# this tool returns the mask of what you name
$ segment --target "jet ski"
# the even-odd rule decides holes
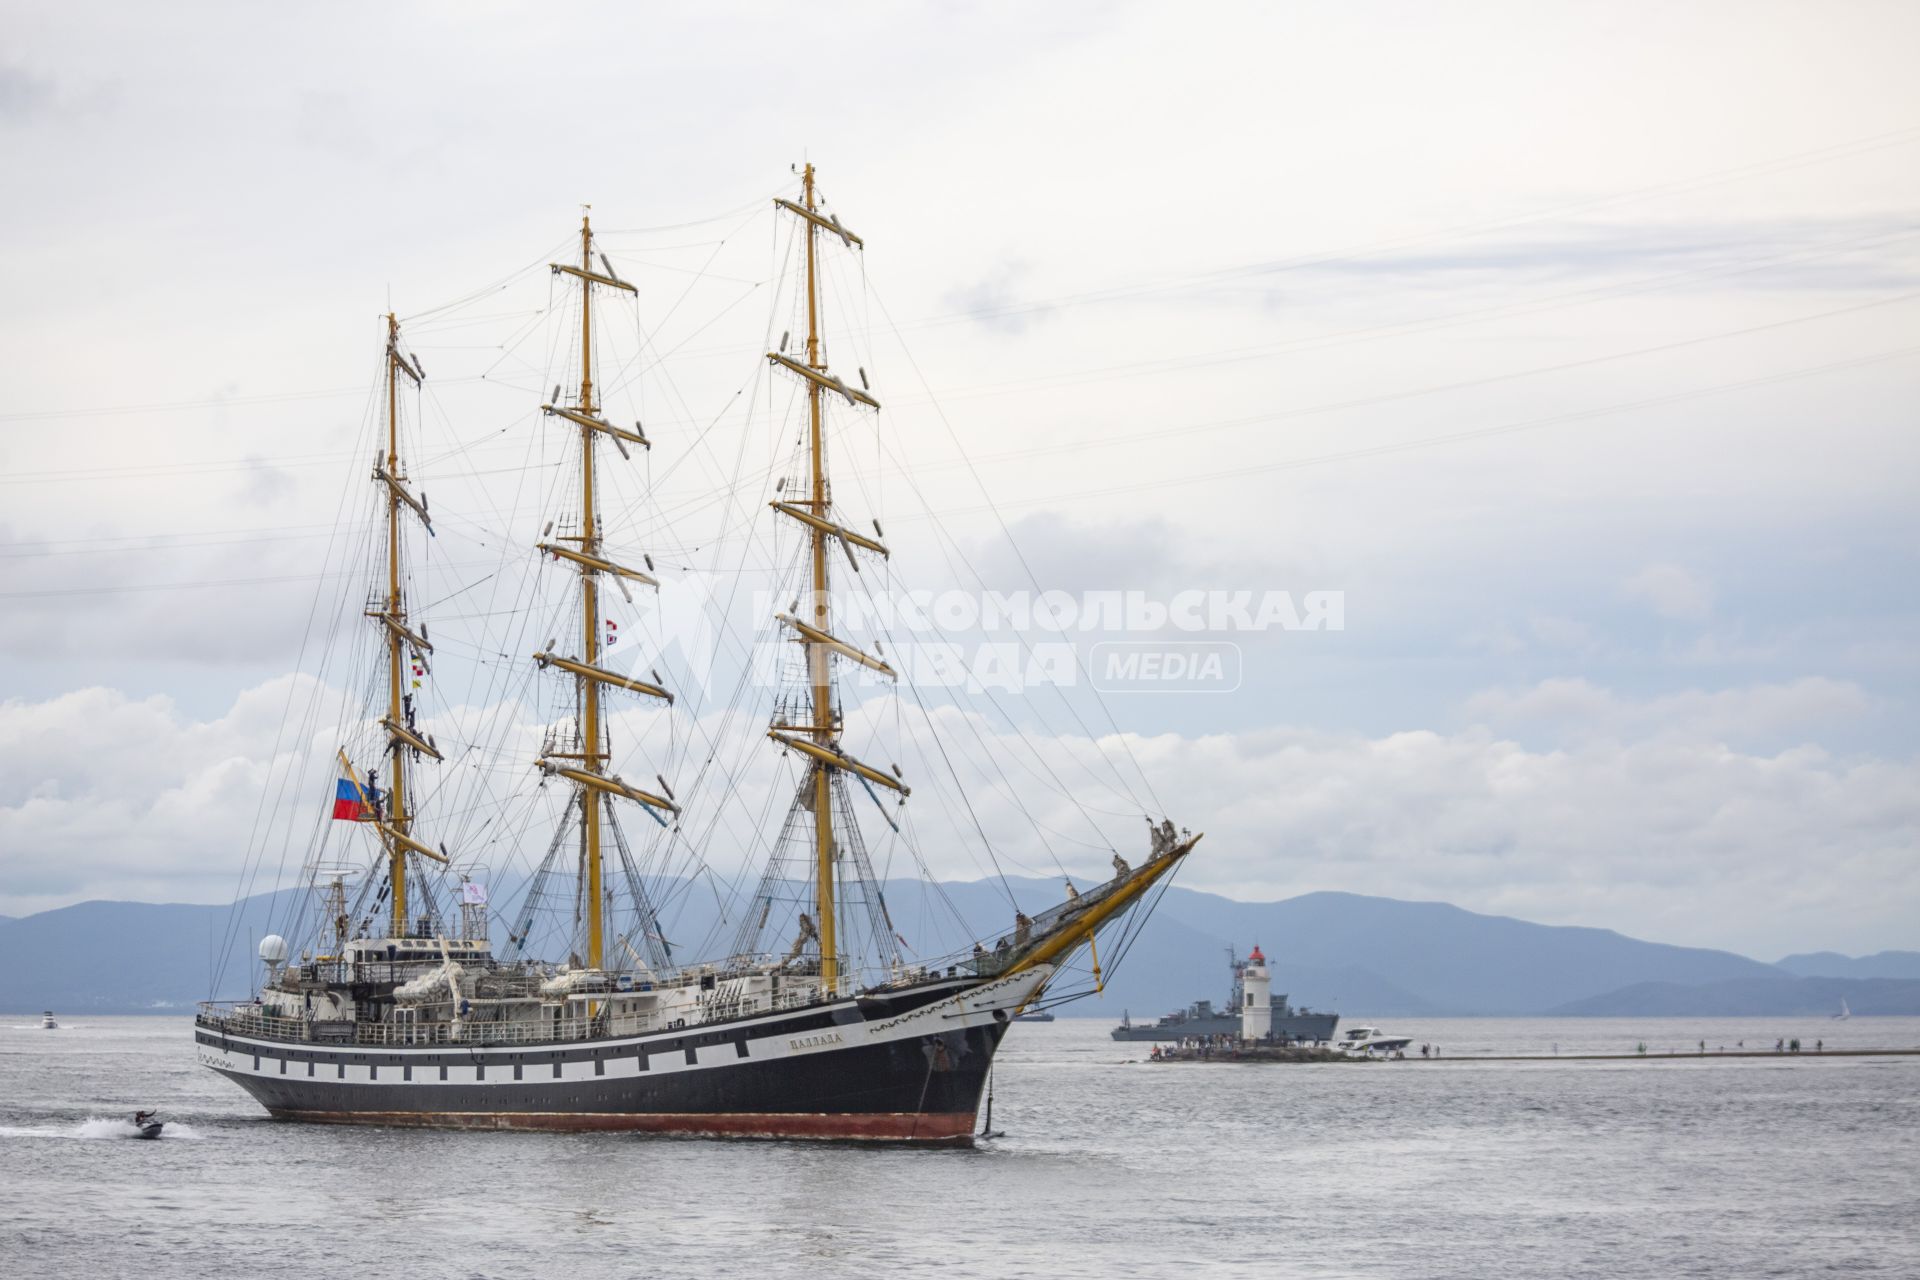
[[[160,1138],[166,1123],[157,1119],[155,1113],[144,1111],[135,1112],[133,1123],[136,1129],[135,1138],[154,1140]]]

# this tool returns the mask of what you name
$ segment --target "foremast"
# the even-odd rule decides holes
[[[601,255],[602,272],[594,270],[594,245],[589,216],[583,215],[580,230],[580,266],[550,263],[553,273],[577,279],[581,297],[580,370],[573,405],[543,404],[543,413],[577,427],[580,444],[579,485],[580,524],[577,534],[563,534],[537,544],[538,550],[576,570],[580,586],[580,659],[553,654],[554,642],[532,655],[536,665],[568,674],[574,680],[578,731],[571,751],[555,750],[551,741],[534,764],[545,774],[572,782],[581,818],[581,855],[587,931],[585,965],[591,971],[605,968],[605,910],[602,805],[612,798],[627,799],[663,812],[679,812],[673,800],[632,787],[611,772],[611,747],[601,696],[603,687],[621,688],[672,703],[673,695],[658,684],[629,678],[601,667],[600,614],[601,577],[609,577],[625,596],[628,581],[658,587],[651,575],[608,561],[596,501],[595,453],[600,437],[610,438],[623,457],[630,457],[627,444],[651,448],[642,430],[621,428],[602,418],[593,379],[593,294],[595,287],[635,293],[635,286],[615,276],[611,262]]]
[[[840,748],[841,719],[836,699],[832,657],[841,656],[893,678],[889,665],[832,635],[828,543],[839,540],[851,565],[855,546],[885,556],[885,546],[834,522],[825,450],[822,396],[829,391],[877,411],[880,406],[872,396],[829,374],[821,336],[818,240],[822,230],[837,236],[850,248],[864,248],[864,241],[818,210],[812,164],[804,165],[801,203],[776,198],[775,205],[801,219],[805,246],[807,332],[804,364],[775,351],[767,359],[804,380],[808,407],[809,485],[804,503],[773,502],[773,509],[800,522],[807,529],[811,572],[811,595],[806,619],[780,615],[804,648],[810,699],[810,724],[794,727],[777,721],[769,730],[769,738],[810,758],[809,772],[801,785],[813,814],[815,905],[823,990],[832,995],[839,983],[836,886],[837,853],[831,792],[834,771],[845,771],[906,796],[910,789],[897,777],[854,760]]]
[[[406,937],[409,927],[407,856],[413,853],[444,863],[447,855],[415,838],[409,763],[422,755],[438,760],[443,758],[431,738],[419,733],[407,679],[409,659],[424,664],[433,650],[424,623],[415,631],[408,613],[402,563],[402,512],[410,512],[430,534],[433,530],[425,498],[408,490],[400,456],[398,399],[400,380],[405,377],[419,387],[425,376],[418,360],[402,353],[397,317],[388,313],[385,356],[386,446],[383,457],[376,459],[372,477],[384,489],[387,580],[384,598],[366,612],[383,631],[387,662],[387,709],[380,725],[387,735],[388,787],[383,800],[376,785],[362,786],[343,750],[339,757],[360,797],[363,813],[379,834],[388,859],[391,937]]]

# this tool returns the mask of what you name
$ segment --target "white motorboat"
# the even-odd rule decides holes
[[[58,1025],[51,1011],[44,1011],[41,1025],[42,1029],[51,1030],[58,1029]]]
[[[1375,1027],[1363,1026],[1349,1027],[1335,1046],[1337,1050],[1351,1056],[1389,1056],[1403,1052],[1411,1043],[1411,1037],[1391,1035]]]

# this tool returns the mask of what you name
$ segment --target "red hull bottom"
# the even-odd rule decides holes
[[[782,1114],[734,1113],[702,1114],[646,1113],[335,1111],[269,1109],[276,1119],[320,1123],[432,1128],[572,1132],[621,1131],[708,1137],[900,1142],[927,1145],[971,1146],[975,1119],[974,1113]]]

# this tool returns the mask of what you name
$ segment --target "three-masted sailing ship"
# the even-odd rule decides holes
[[[762,939],[780,878],[771,863],[728,954],[696,964],[674,958],[650,917],[624,933],[607,928],[608,868],[630,888],[636,911],[652,912],[626,853],[618,815],[632,805],[667,824],[681,815],[664,777],[655,792],[618,775],[606,698],[620,691],[668,708],[672,691],[605,666],[601,593],[657,585],[653,574],[617,561],[595,470],[598,449],[649,450],[645,431],[613,423],[603,407],[594,360],[595,294],[629,292],[582,217],[578,261],[550,264],[579,298],[579,367],[571,397],[557,387],[542,413],[576,438],[578,519],[548,525],[535,546],[549,570],[577,578],[578,628],[573,644],[554,639],[530,655],[540,673],[570,684],[571,708],[531,763],[541,780],[568,794],[547,860],[576,837],[583,928],[564,964],[527,959],[528,924],[511,931],[505,954],[494,954],[484,903],[468,902],[455,924],[409,883],[459,855],[422,828],[416,774],[442,757],[415,710],[415,692],[434,646],[407,593],[407,535],[432,523],[402,456],[397,393],[426,375],[388,316],[384,371],[386,445],[372,472],[384,515],[385,582],[365,608],[378,639],[385,707],[361,765],[342,748],[336,813],[364,829],[377,853],[362,910],[350,910],[342,879],[323,885],[309,947],[294,961],[277,935],[260,948],[269,974],[252,1000],[204,1004],[195,1026],[199,1060],[245,1089],[277,1118],[318,1122],[969,1143],[991,1061],[1013,1015],[1041,1000],[1071,958],[1138,903],[1198,841],[1150,818],[1151,854],[1136,868],[1116,856],[1114,877],[1018,924],[1007,936],[940,959],[908,963],[895,952],[875,971],[850,963],[842,933],[853,896],[877,894],[850,808],[849,787],[909,795],[899,770],[863,762],[847,750],[838,678],[844,664],[894,679],[891,663],[836,635],[828,579],[837,555],[888,556],[887,546],[843,523],[831,496],[823,419],[833,404],[878,410],[863,369],[857,386],[829,370],[821,329],[821,238],[859,249],[861,240],[818,205],[812,165],[805,168],[798,200],[775,200],[804,243],[805,348],[767,353],[771,368],[804,395],[803,473],[771,506],[802,537],[806,589],[779,619],[801,660],[802,679],[776,706],[767,736],[801,774],[779,835],[811,880],[789,947],[768,949]]]

